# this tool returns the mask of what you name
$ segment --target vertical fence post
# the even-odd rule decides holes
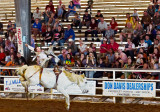
[[[114,82],[116,77],[115,76],[115,70],[113,70],[113,80]],[[113,97],[113,103],[116,103],[116,97]]]
[[[53,99],[53,91],[52,87],[50,91],[51,95],[50,98]]]

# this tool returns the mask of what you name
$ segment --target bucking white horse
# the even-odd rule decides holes
[[[64,95],[66,100],[66,108],[69,109],[70,105],[70,99],[68,94],[65,89],[72,84],[72,82],[76,83],[80,88],[83,93],[87,93],[89,91],[86,88],[86,83],[87,85],[86,79],[84,75],[79,75],[72,73],[69,72],[62,68],[62,72],[59,74],[58,78],[52,70],[44,70],[46,71],[42,73],[42,67],[41,67],[37,65],[30,66],[24,65],[16,70],[17,75],[21,75],[20,80],[22,84],[25,88],[26,89],[28,89],[28,86],[32,86],[34,85],[41,84],[43,87],[48,88],[54,88],[56,89]]]

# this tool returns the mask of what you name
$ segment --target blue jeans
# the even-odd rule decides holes
[[[60,41],[59,39],[59,45],[62,46],[64,45],[65,41],[65,39],[61,39]]]
[[[75,5],[77,9],[80,9],[81,7],[82,6],[78,4],[76,5]]]
[[[85,74],[87,78],[93,78],[93,76],[95,72],[93,71],[86,71]]]
[[[65,14],[67,21],[69,16],[72,16],[77,12],[67,12],[66,15]]]

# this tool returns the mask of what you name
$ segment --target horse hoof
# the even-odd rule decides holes
[[[66,110],[69,111],[70,106],[68,105],[66,105]]]
[[[68,112],[69,110],[69,106],[68,105],[66,109],[67,109]]]

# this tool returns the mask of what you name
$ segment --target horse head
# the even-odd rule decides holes
[[[84,93],[88,93],[89,91],[87,87],[87,80],[84,74],[82,74],[81,76],[80,74],[81,80],[80,82],[79,80],[79,84],[78,84],[83,94]]]
[[[23,66],[18,68],[15,72],[17,75],[23,76],[24,75],[24,71],[29,67],[27,65],[23,65]]]

